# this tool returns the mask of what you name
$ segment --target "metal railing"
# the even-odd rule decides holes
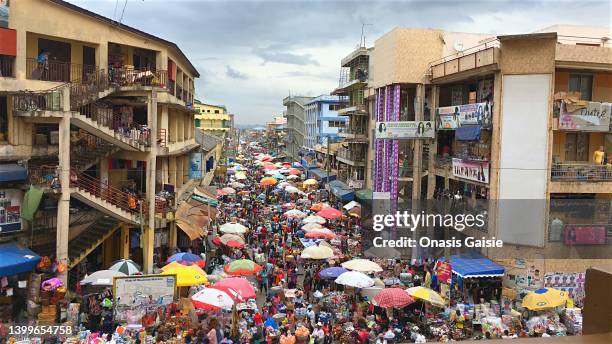
[[[42,187],[51,188],[60,188],[61,184],[59,183],[58,174],[58,167],[53,165],[43,165],[36,167],[31,165],[28,170],[28,183],[34,185]]]
[[[176,84],[176,90],[175,95],[178,99],[183,100],[183,89],[181,84]]]
[[[113,130],[121,136],[135,141],[140,144],[147,146],[150,146],[150,129],[143,125],[133,122],[129,123],[125,123],[122,115],[118,113],[114,113],[112,106],[108,106],[101,102],[95,102],[80,107],[79,110],[80,114],[90,119],[100,125]]]
[[[44,111],[48,110],[53,111],[58,111],[63,109],[63,89],[64,85],[61,87],[57,87],[49,90],[41,91],[24,91],[18,92],[12,96],[13,98],[13,110],[18,111]]]
[[[336,156],[342,158],[352,161],[359,162],[365,162],[366,160],[366,152],[361,153],[363,154],[358,154],[347,148],[341,147],[336,151]]]
[[[129,86],[153,86],[168,89],[168,84],[167,71],[163,70],[143,69],[137,69],[121,67],[119,68],[110,68],[108,77],[111,83],[115,85],[124,87]]]
[[[70,100],[71,108],[74,112],[82,106],[92,101],[97,100],[99,93],[106,90],[110,87],[108,74],[103,68],[88,75],[87,78],[83,79],[79,82],[74,82],[70,83]]]
[[[439,169],[450,168],[452,164],[452,157],[450,156],[441,156],[443,155],[436,154],[434,157],[434,166]]]
[[[159,147],[166,147],[167,145],[168,140],[167,139],[167,130],[162,128],[163,129],[159,129],[158,132],[157,143]]]
[[[26,58],[26,75],[28,79],[37,80],[57,82],[66,82],[79,81],[87,78],[88,75],[96,71],[97,67],[93,65],[87,65],[58,61],[49,61],[43,64],[39,63],[36,58]]]
[[[588,164],[570,163],[554,163],[551,169],[551,181],[574,181],[578,182],[583,181],[591,182],[612,181],[612,166]]]
[[[367,135],[367,131],[366,127],[359,127],[355,128],[349,127],[345,127],[343,128],[339,128],[338,133],[341,134],[360,135]]]

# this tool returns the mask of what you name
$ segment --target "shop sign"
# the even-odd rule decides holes
[[[0,189],[0,233],[4,233],[13,232],[21,230],[21,217],[20,213],[21,209],[21,202],[23,198],[23,191],[16,189]]]
[[[564,130],[576,130],[598,132],[609,132],[612,103],[588,102],[585,108],[578,109],[572,112],[568,112],[566,103],[562,101],[561,105],[559,123],[559,129]]]
[[[201,179],[202,177],[202,152],[192,152],[190,156],[190,163],[189,178],[192,179]]]
[[[426,138],[434,138],[434,121],[387,121],[385,122],[376,122],[376,139],[403,139]]]
[[[566,225],[564,231],[564,243],[567,245],[587,245],[606,244],[606,227],[594,225],[595,226],[583,225]]]
[[[452,130],[464,125],[479,125],[485,128],[490,128],[492,121],[492,112],[493,104],[489,102],[482,102],[480,103],[468,104],[436,108],[438,124],[437,129],[440,130]]]
[[[445,284],[450,285],[452,280],[452,269],[451,265],[447,262],[442,261],[438,261],[436,264],[435,268],[435,272],[439,282]]]
[[[117,306],[125,306],[134,307],[150,305],[167,305],[174,302],[176,289],[176,275],[144,275],[142,276],[136,276],[116,277],[113,281],[113,294],[115,299],[114,304]]]
[[[463,160],[464,159],[452,158],[452,164],[453,176],[460,178],[474,181],[487,184],[489,183],[489,161]]]

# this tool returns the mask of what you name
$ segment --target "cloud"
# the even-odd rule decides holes
[[[253,49],[253,53],[257,56],[263,59],[263,65],[269,62],[286,64],[299,65],[311,65],[318,66],[321,64],[310,54],[297,54],[289,52],[283,51],[277,51],[277,49],[284,49],[284,46],[272,45],[265,48],[257,48]]]
[[[240,80],[244,80],[248,79],[248,75],[244,74],[228,65],[226,65],[226,76],[228,76],[230,78]]]

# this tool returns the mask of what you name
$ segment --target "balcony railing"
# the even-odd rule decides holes
[[[349,149],[343,147],[339,147],[336,153],[337,157],[345,159],[356,162],[365,162],[366,158],[366,152],[359,154]]]
[[[163,70],[136,69],[121,67],[123,68],[111,68],[109,71],[109,79],[113,84],[121,86],[153,86],[168,89],[168,82],[167,71]]]
[[[553,165],[551,171],[551,181],[560,181],[579,182],[583,181],[590,182],[599,182],[612,181],[612,166],[587,164],[571,163],[558,163]]]
[[[339,134],[358,135],[367,135],[367,129],[366,131],[365,127],[361,127],[355,128],[346,127],[344,128],[339,128],[338,132]]]
[[[57,87],[52,89],[44,91],[22,91],[13,95],[13,110],[18,111],[58,111],[63,109],[63,96],[62,87]]]
[[[498,62],[499,56],[498,49],[501,43],[496,39],[491,39],[478,45],[444,57],[434,61],[429,64],[429,74],[432,79],[442,77],[464,71],[486,66],[492,65]]]
[[[435,155],[434,164],[435,168],[440,169],[450,168],[452,164],[452,157],[449,156]]]
[[[96,71],[97,67],[93,65],[86,65],[67,62],[55,61],[50,61],[45,64],[39,64],[36,58],[26,58],[26,73],[28,79],[57,82],[64,82],[79,81],[87,78],[88,75]]]
[[[118,113],[113,113],[113,107],[100,102],[86,104],[80,108],[80,113],[100,125],[113,129],[115,133],[126,138],[134,140],[143,145],[150,146],[150,129],[143,125],[134,122],[130,123],[125,123],[122,115]]]

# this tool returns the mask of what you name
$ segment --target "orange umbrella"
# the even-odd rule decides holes
[[[325,208],[331,207],[330,206],[330,205],[325,203],[319,202],[314,204],[310,207],[310,210],[318,212]]]
[[[341,211],[338,210],[332,207],[328,207],[323,209],[316,214],[320,216],[327,219],[336,219],[341,217],[342,215]]]
[[[332,231],[326,228],[322,228],[318,229],[314,229],[309,231],[305,234],[305,237],[310,238],[319,238],[330,239],[334,239],[336,236]]]
[[[272,186],[277,184],[277,180],[273,178],[269,177],[265,177],[260,180],[260,184],[264,186]]]
[[[299,175],[302,173],[299,170],[293,169],[289,171],[289,174],[292,175]]]

